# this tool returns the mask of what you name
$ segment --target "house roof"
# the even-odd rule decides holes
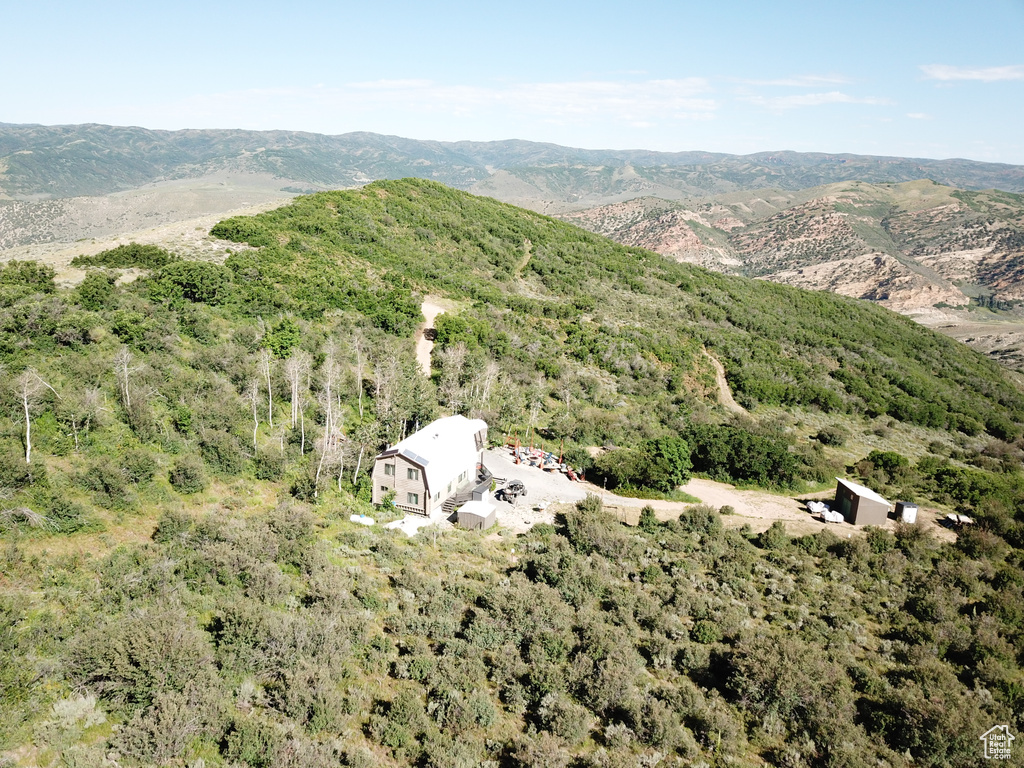
[[[475,466],[479,453],[476,447],[475,434],[488,429],[486,422],[479,419],[468,419],[460,414],[436,420],[380,454],[378,459],[399,455],[423,468],[427,491],[434,493],[455,479],[470,466]]]
[[[867,487],[854,482],[837,477],[836,479],[840,485],[843,485],[859,496],[890,506],[890,502],[882,497],[877,493]]]

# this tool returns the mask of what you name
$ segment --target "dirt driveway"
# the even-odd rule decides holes
[[[527,497],[519,502],[515,521],[503,519],[502,508],[498,510],[499,521],[509,527],[528,528],[531,523],[531,510],[536,518],[532,522],[550,522],[552,515],[547,509],[543,515],[532,508],[542,505],[572,504],[584,498],[589,493],[603,498],[605,507],[625,523],[636,525],[641,508],[649,504],[661,520],[676,519],[691,503],[660,500],[646,500],[619,496],[588,482],[573,482],[560,473],[544,471],[536,467],[515,463],[510,451],[505,448],[492,448],[485,453],[485,464],[496,477],[521,479],[527,487]],[[683,489],[687,493],[714,507],[733,506],[736,514],[724,516],[723,521],[728,525],[738,527],[748,522],[755,531],[767,529],[775,519],[783,520],[792,534],[804,534],[826,526],[813,519],[803,505],[795,499],[759,491],[744,491],[727,484],[693,478]]]
[[[556,505],[576,503],[590,493],[603,498],[605,508],[626,524],[637,525],[641,508],[649,504],[661,520],[675,519],[691,504],[684,502],[636,499],[618,496],[588,482],[573,482],[560,473],[547,472],[535,467],[515,464],[510,451],[505,448],[492,448],[486,452],[484,462],[496,477],[521,479],[525,484],[529,495],[515,506],[501,505],[498,509],[498,520],[502,525],[515,531],[524,531],[537,522],[552,522]],[[864,532],[864,528],[845,523],[827,524],[811,515],[804,502],[811,499],[830,500],[835,495],[832,490],[801,496],[797,498],[755,490],[740,490],[729,484],[694,477],[682,488],[684,492],[715,508],[732,507],[735,513],[722,516],[723,525],[730,528],[738,528],[748,524],[753,532],[763,532],[776,520],[782,521],[790,535],[800,536],[827,529],[842,537]],[[943,514],[937,510],[921,508],[917,519],[939,540],[952,540],[956,534],[938,524]],[[890,518],[885,527],[892,530],[896,522]],[[544,505],[543,511],[535,508]]]
[[[422,370],[428,378],[431,374],[431,353],[435,342],[425,336],[425,331],[433,329],[435,320],[438,315],[444,313],[444,309],[429,298],[425,298],[421,305],[421,311],[427,321],[416,333],[416,359]]]

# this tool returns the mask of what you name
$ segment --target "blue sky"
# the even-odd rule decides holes
[[[830,3],[824,2],[693,3],[681,2],[435,2],[192,2],[6,2],[0,61],[0,122],[53,124],[91,122],[159,128],[233,128],[301,130],[332,134],[363,130],[421,139],[482,140],[518,138],[592,148],[643,148],[672,151],[699,150],[740,153],[786,149],[942,158],[955,157],[1024,164],[1024,0]]]

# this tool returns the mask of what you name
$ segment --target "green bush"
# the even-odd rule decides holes
[[[207,485],[207,480],[202,461],[192,456],[184,456],[176,461],[169,473],[169,480],[171,484],[180,494],[193,494],[203,491]]]
[[[179,609],[149,609],[122,616],[111,617],[77,636],[69,651],[69,673],[75,681],[101,694],[109,701],[129,712],[150,706],[159,696],[172,692],[184,692],[194,685],[208,686],[215,677],[212,650],[208,644],[206,634],[197,628],[194,621]]]
[[[176,511],[165,511],[160,517],[153,535],[154,541],[164,544],[173,542],[191,529],[193,525],[193,519],[185,513]]]
[[[36,460],[33,464],[26,464],[24,454],[8,451],[0,453],[0,487],[15,489],[24,488],[31,485],[46,485],[46,472],[45,465]]]
[[[790,542],[790,538],[784,525],[781,521],[777,520],[772,523],[770,527],[757,536],[758,545],[762,548],[769,550],[778,550],[786,548]]]
[[[57,290],[54,281],[56,273],[53,268],[34,261],[15,261],[8,262],[0,266],[0,306],[7,306],[22,298],[38,294],[52,294]]]
[[[831,446],[840,447],[844,445],[849,436],[848,430],[838,426],[829,426],[821,429],[813,438],[825,446]]]
[[[155,272],[149,282],[149,291],[151,296],[158,301],[166,301],[174,305],[180,305],[184,302],[203,303],[215,305],[224,303],[232,294],[232,274],[229,269],[220,265],[206,262],[176,262],[163,267]]]
[[[691,637],[695,642],[706,645],[719,642],[722,638],[722,632],[718,625],[714,622],[706,620],[701,620],[696,623],[690,633]]]
[[[294,479],[290,487],[290,492],[293,497],[299,500],[307,502],[314,502],[317,497],[317,490],[314,478],[307,474],[302,474]]]
[[[103,251],[93,256],[79,255],[71,261],[72,266],[83,268],[88,267],[124,268],[136,267],[146,269],[155,269],[176,261],[176,257],[158,246],[152,245],[144,245],[133,242]]]
[[[125,510],[134,506],[136,499],[134,494],[129,488],[123,470],[112,459],[105,457],[94,462],[84,473],[81,477],[81,484],[94,492],[94,500],[97,505],[116,511]]]
[[[48,506],[47,517],[56,530],[62,533],[69,534],[84,530],[95,529],[101,527],[86,511],[82,506],[68,499],[62,495],[56,494],[51,499]]]
[[[255,474],[258,480],[271,481],[278,481],[283,477],[286,463],[284,457],[278,453],[261,451],[257,453],[254,462]]]
[[[219,430],[207,429],[199,443],[200,453],[207,464],[220,472],[229,475],[239,474],[245,466],[245,457],[238,439],[232,434]]]
[[[692,448],[691,458],[694,471],[705,474],[716,480],[738,482],[750,482],[765,487],[791,487],[797,478],[797,459],[789,450],[789,446],[785,439],[754,434],[740,427],[721,425],[693,424],[686,431],[686,440]]]
[[[149,452],[140,448],[126,450],[120,462],[123,475],[130,482],[136,484],[142,484],[153,480],[157,467],[157,463]]]
[[[115,290],[115,276],[99,271],[89,271],[76,290],[78,302],[84,309],[92,311],[99,311],[111,305]]]
[[[712,505],[699,504],[686,507],[678,517],[677,524],[683,531],[699,533],[704,536],[715,537],[724,529],[718,512]]]
[[[587,737],[592,718],[589,712],[583,707],[562,694],[552,693],[546,695],[541,701],[537,709],[537,717],[540,727],[559,737],[571,746],[578,744]]]

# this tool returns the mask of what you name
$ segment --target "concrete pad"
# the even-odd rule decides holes
[[[433,524],[437,524],[447,527],[452,527],[443,513],[440,512],[430,517],[414,514],[408,515],[400,520],[395,521],[385,524],[384,528],[400,530],[410,538],[414,536],[422,529]]]

